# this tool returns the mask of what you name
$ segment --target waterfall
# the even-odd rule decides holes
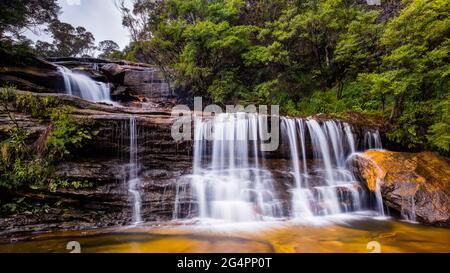
[[[93,80],[84,74],[72,72],[71,70],[67,68],[62,66],[58,66],[59,73],[61,74],[64,80],[65,90],[67,94],[72,95],[78,96],[86,100],[97,102],[111,102],[110,93],[110,89],[108,85],[102,82],[98,82]]]
[[[307,169],[305,152],[304,137],[301,137],[300,146],[302,151],[303,167],[302,172],[300,172],[300,164],[298,151],[297,139],[296,120],[292,119],[282,118],[281,130],[286,133],[288,140],[291,160],[295,185],[294,189],[292,191],[293,198],[292,199],[292,203],[293,217],[300,218],[312,217],[313,213],[309,205],[310,201],[314,198],[309,188],[305,187]],[[304,123],[300,120],[298,128],[301,136],[303,136],[304,128]]]
[[[374,131],[367,131],[364,136],[364,148],[367,149],[380,149],[384,148],[382,146],[381,138],[378,130]]]
[[[410,222],[417,223],[416,215],[415,202],[415,196],[411,194],[410,198],[404,197],[401,198],[401,217],[406,220]]]
[[[295,184],[292,197],[292,208],[293,212],[291,216],[297,219],[309,218],[318,215],[328,215],[341,213],[359,209],[360,205],[360,197],[357,182],[353,175],[346,167],[346,158],[355,151],[355,143],[350,124],[330,120],[323,123],[322,126],[316,120],[310,119],[298,119],[282,118],[281,133],[287,136],[290,153],[291,165],[294,172]],[[311,141],[313,161],[312,169],[307,167],[306,160],[306,144],[307,132]],[[299,181],[300,177],[304,179],[315,176],[313,185]],[[302,172],[300,172],[299,149],[302,151]],[[297,139],[300,139],[300,148],[297,144]]]
[[[381,216],[385,216],[385,213],[383,204],[383,200],[381,191],[379,178],[377,178],[376,181],[376,192],[375,190],[376,203],[377,209]]]
[[[139,188],[140,183],[140,179],[138,175],[139,170],[138,153],[137,136],[136,121],[135,117],[131,116],[129,123],[129,135],[130,139],[129,150],[129,163],[128,186],[128,190],[130,194],[130,198],[132,201],[133,212],[132,216],[132,220],[134,224],[138,224],[142,222],[141,213],[141,200]]]
[[[349,158],[358,151],[356,145],[359,141],[351,124],[334,120],[320,121],[312,119],[282,117],[280,127],[282,149],[278,153],[289,161],[266,156],[260,149],[260,141],[261,131],[269,126],[267,117],[263,115],[239,113],[234,114],[219,114],[210,118],[195,117],[193,171],[188,177],[187,182],[178,184],[174,213],[175,218],[191,217],[197,215],[202,219],[208,218],[219,219],[229,222],[253,221],[287,217],[293,219],[312,221],[318,217],[356,212],[361,212],[370,205],[370,200],[365,198],[364,189],[353,174],[348,165]],[[189,196],[194,199],[197,210],[189,208],[189,213],[181,213],[182,196]],[[370,132],[372,147],[381,147],[381,141],[378,133]],[[384,216],[380,191],[377,192],[377,206],[372,208]],[[282,202],[279,196],[290,196],[290,202]],[[191,199],[185,199],[190,206]],[[279,176],[280,172],[288,176]],[[190,191],[191,195],[184,193]]]
[[[344,126],[344,128],[347,139],[348,147],[349,145],[351,154],[354,154],[356,152],[355,147],[355,142],[353,134],[351,127],[348,123],[345,123]]]
[[[259,146],[257,142],[258,130],[261,121],[256,114],[235,113],[237,114],[220,114],[208,120],[195,119],[195,135],[194,152],[193,173],[191,181],[191,186],[198,204],[199,216],[203,219],[207,218],[220,219],[227,221],[239,222],[261,220],[281,216],[281,205],[274,189],[273,180],[270,171],[261,166],[258,156],[259,152]]]

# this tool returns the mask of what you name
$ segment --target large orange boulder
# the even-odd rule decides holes
[[[353,162],[354,172],[358,176],[365,182],[370,191],[376,192],[378,183],[383,199],[383,203],[391,209],[393,209],[404,215],[408,215],[423,223],[439,226],[450,226],[450,168],[449,159],[430,152],[414,153],[404,153],[376,150],[371,150],[355,155]]]

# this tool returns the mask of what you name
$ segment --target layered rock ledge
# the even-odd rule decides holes
[[[159,222],[172,220],[177,181],[180,177],[191,173],[191,153],[192,145],[189,141],[175,142],[171,136],[171,127],[174,119],[170,113],[170,109],[159,106],[131,107],[117,107],[101,103],[92,103],[73,96],[53,93],[48,94],[17,91],[17,93],[37,96],[58,98],[62,104],[73,106],[72,115],[89,121],[91,130],[96,132],[94,139],[73,153],[71,157],[55,166],[54,177],[71,181],[89,182],[91,186],[84,188],[58,188],[54,190],[47,188],[31,188],[26,186],[16,190],[0,192],[1,200],[20,199],[40,210],[13,213],[0,218],[0,234],[11,234],[23,232],[59,229],[85,229],[98,227],[127,225],[131,222],[132,212],[127,180],[129,165],[130,133],[130,116],[136,119],[138,151],[138,160],[141,166],[139,172],[142,203],[142,217],[149,222]],[[37,119],[22,113],[16,113],[16,122],[29,133],[31,142],[36,143],[46,131],[49,124],[47,120]],[[13,125],[7,116],[0,115],[0,142],[6,137],[7,131]]]

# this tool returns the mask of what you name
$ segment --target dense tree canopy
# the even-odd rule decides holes
[[[383,57],[379,71],[362,76],[368,79],[371,84],[371,93],[392,96],[395,101],[390,115],[391,120],[397,120],[398,128],[390,136],[400,142],[406,141],[411,146],[425,142],[426,132],[430,128],[428,136],[436,146],[445,150],[450,150],[450,131],[448,125],[443,127],[438,122],[428,128],[429,123],[433,123],[433,119],[441,120],[443,115],[448,116],[449,77],[450,73],[450,41],[449,37],[450,31],[450,2],[445,0],[436,0],[432,1],[419,0],[413,1],[402,11],[400,15],[388,22],[381,38],[380,43],[385,53]],[[435,142],[439,137],[441,141]],[[441,107],[442,102],[445,106]]]
[[[279,104],[284,113],[295,115],[308,115],[322,112],[338,114],[353,111],[377,115],[390,121],[393,129],[389,134],[390,139],[413,149],[432,148],[448,152],[450,148],[450,134],[448,122],[449,98],[450,2],[446,0],[425,0],[383,1],[387,6],[368,6],[364,1],[350,0],[291,0],[269,1],[245,0],[135,0],[132,11],[121,5],[124,26],[128,27],[132,35],[134,57],[159,65],[176,84],[196,95],[201,95],[217,103],[229,102]]]

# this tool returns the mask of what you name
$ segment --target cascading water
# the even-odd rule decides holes
[[[401,214],[402,218],[410,222],[417,223],[416,215],[415,202],[415,196],[413,195],[412,194],[410,198],[406,198],[402,197],[401,202]]]
[[[298,151],[299,151],[297,143],[297,133],[300,132],[300,136],[305,136],[301,133],[304,131],[304,124],[300,119],[298,126],[299,131],[297,132],[296,126],[297,121],[293,119],[283,119],[281,130],[286,132],[288,138],[294,178],[295,186],[292,192],[293,197],[292,200],[292,204],[293,216],[297,218],[312,217],[313,213],[309,206],[310,200],[314,199],[312,193],[307,185],[307,171],[304,140],[305,141],[304,137],[300,137],[300,145],[303,159],[302,170],[300,170],[300,165]]]
[[[197,214],[201,218],[211,218],[234,222],[262,220],[285,217],[302,220],[313,220],[317,217],[361,211],[367,207],[368,201],[365,197],[364,190],[349,168],[347,162],[358,149],[356,145],[359,141],[355,137],[352,126],[348,123],[331,120],[322,122],[312,119],[304,119],[282,118],[280,127],[282,144],[290,163],[282,167],[271,158],[265,158],[259,147],[258,132],[261,136],[261,128],[268,126],[266,117],[254,114],[236,113],[234,114],[220,114],[208,119],[195,118],[195,133],[193,170],[189,184],[198,208]],[[284,188],[275,187],[275,185],[288,183],[286,179],[276,180],[273,175],[273,171],[281,172],[289,171],[293,179],[293,184],[287,187],[291,198],[291,203],[281,202],[278,196],[283,195]],[[180,216],[181,192],[186,191],[186,184],[180,183],[177,189],[174,216]],[[373,147],[382,147],[378,132],[371,132]],[[377,202],[377,210],[384,216],[382,203]],[[269,164],[278,164],[276,170]],[[381,197],[377,195],[377,201]]]
[[[110,93],[110,89],[107,84],[100,82],[95,81],[83,74],[79,73],[74,73],[69,69],[59,65],[58,69],[64,80],[65,90],[67,94],[72,95],[78,96],[86,100],[97,102],[111,102]]]
[[[281,205],[275,193],[271,172],[261,167],[259,161],[259,147],[257,140],[259,121],[258,116],[254,114],[237,113],[235,114],[220,114],[209,120],[196,119],[195,126],[194,160],[191,186],[198,203],[199,215],[202,219],[206,218],[221,219],[227,221],[239,222],[260,220],[274,217],[281,216]]]
[[[354,145],[355,141],[349,124],[343,124],[332,120],[324,122],[322,126],[315,120],[311,119],[293,119],[283,118],[281,124],[282,134],[288,139],[292,169],[295,180],[295,187],[293,188],[292,203],[292,217],[299,219],[306,219],[318,215],[328,215],[341,213],[360,209],[360,194],[358,191],[358,183],[351,173],[346,167],[346,161],[349,155],[355,151]],[[308,168],[307,164],[306,149],[306,140],[308,131],[312,150],[312,168]],[[300,173],[300,159],[298,151],[301,151],[302,169]],[[300,139],[300,145],[297,145],[297,139]],[[310,179],[309,183],[304,183]]]
[[[383,149],[381,139],[378,129],[377,131],[367,131],[364,136],[364,147],[367,149]]]
[[[377,209],[381,216],[385,216],[385,212],[384,209],[382,196],[380,186],[380,182],[378,178],[376,180],[376,192],[375,190],[376,203]]]
[[[138,174],[139,170],[138,153],[137,136],[136,121],[135,117],[130,117],[129,126],[129,136],[130,140],[129,149],[129,163],[128,186],[128,191],[129,191],[133,209],[132,220],[134,224],[138,224],[142,222],[141,213],[141,199],[139,190],[140,180]]]

